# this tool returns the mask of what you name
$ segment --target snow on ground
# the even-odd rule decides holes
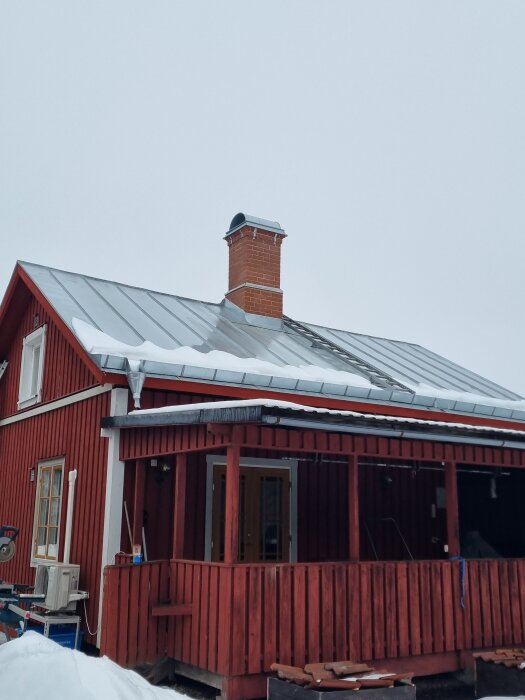
[[[100,658],[90,657],[80,652],[62,647],[39,633],[28,631],[23,636],[0,646],[0,667],[2,671],[0,683],[0,698],[11,699],[19,698],[25,700],[82,700],[189,700],[186,696],[173,690],[154,687],[136,673],[122,668],[106,657]]]

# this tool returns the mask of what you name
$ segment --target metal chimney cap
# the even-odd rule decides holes
[[[246,225],[252,226],[255,228],[276,233],[282,236],[287,236],[278,221],[271,221],[240,212],[234,216],[231,222],[230,227],[226,234],[226,237],[233,233],[233,232]]]

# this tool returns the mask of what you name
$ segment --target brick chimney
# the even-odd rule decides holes
[[[225,239],[229,247],[229,288],[225,297],[248,313],[282,319],[283,314],[283,294],[280,288],[280,267],[281,245],[286,234],[278,222],[270,221],[239,213],[233,218]]]

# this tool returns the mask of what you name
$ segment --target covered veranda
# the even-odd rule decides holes
[[[499,503],[506,518],[500,540],[521,525],[517,496],[523,477],[525,434],[518,430],[298,407],[282,402],[251,401],[185,406],[105,419],[105,428],[120,428],[120,457],[126,464],[125,499],[129,506],[130,528],[123,526],[122,549],[146,542],[150,560],[138,566],[124,556],[105,569],[101,652],[129,667],[167,657],[175,660],[177,671],[218,687],[227,698],[263,696],[265,675],[273,661],[301,666],[309,662],[352,658],[365,661],[389,659],[389,667],[426,674],[463,668],[471,650],[524,642],[525,611],[525,543],[516,537],[511,551],[498,551],[498,525],[494,537],[468,514],[469,522],[462,528],[461,490]],[[476,531],[494,556],[462,560],[462,539]]]

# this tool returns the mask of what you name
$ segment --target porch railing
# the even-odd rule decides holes
[[[265,673],[273,661],[301,666],[309,662],[342,659],[375,660],[525,643],[525,560],[469,560],[463,573],[460,561],[435,561],[258,565],[229,565],[178,560],[106,567],[101,651],[123,665],[130,667],[165,656],[226,676]],[[151,608],[168,601],[174,604],[192,603],[192,615],[153,617]]]

